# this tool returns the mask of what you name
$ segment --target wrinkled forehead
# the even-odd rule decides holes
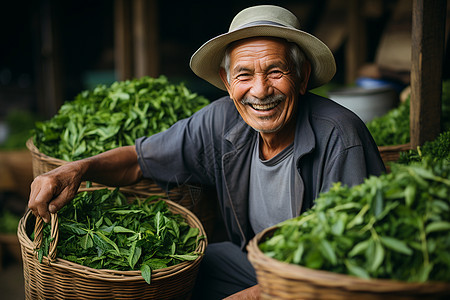
[[[270,45],[274,47],[278,47],[286,49],[289,47],[289,41],[288,43],[285,39],[274,37],[269,37],[259,36],[257,37],[252,37],[239,40],[235,41],[231,43],[227,46],[227,52],[231,52],[235,48],[253,44],[258,43]]]
[[[288,42],[282,38],[266,37],[253,37],[234,42],[230,44],[225,55],[225,59],[222,65],[227,68],[233,68],[237,65],[243,64],[260,63],[273,65],[276,61],[277,67],[291,68],[297,68],[300,66],[295,61],[298,57],[298,55],[292,55],[290,50],[293,43]]]

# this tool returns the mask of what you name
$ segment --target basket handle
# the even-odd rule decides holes
[[[59,226],[57,214],[51,213],[51,238],[49,248],[48,258],[50,262],[56,261],[56,250],[59,237]],[[36,220],[34,232],[34,249],[37,250],[42,246],[43,234],[44,223],[42,217],[37,217]]]

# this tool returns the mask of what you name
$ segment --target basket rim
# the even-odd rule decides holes
[[[276,225],[267,228],[254,236],[247,245],[248,256],[250,261],[254,266],[258,275],[258,268],[262,267],[270,272],[276,272],[278,276],[290,280],[301,280],[317,286],[326,287],[338,287],[349,291],[362,292],[370,290],[370,292],[379,293],[408,291],[418,293],[425,293],[431,290],[441,292],[450,292],[450,283],[442,282],[406,282],[397,280],[381,279],[374,278],[368,279],[360,278],[355,276],[322,270],[313,269],[298,265],[288,263],[277,260],[266,255],[260,250],[259,245],[262,238],[269,234],[273,233],[280,226]]]
[[[60,268],[80,275],[86,278],[92,278],[116,282],[144,281],[140,270],[135,270],[125,271],[106,269],[97,269],[81,265],[64,259],[58,258],[51,262],[48,257],[43,256],[42,264]],[[194,223],[189,225],[199,228],[199,234],[205,237],[199,243],[195,251],[201,254],[194,261],[184,261],[172,266],[164,268],[152,270],[151,281],[158,281],[196,267],[202,259],[208,242],[205,230],[197,216],[192,212],[186,208],[170,200],[162,198],[168,205],[170,210],[178,210],[176,213],[184,216],[185,220],[189,219]],[[20,220],[18,226],[17,235],[23,252],[25,251],[34,255],[34,243],[26,233],[26,224],[33,212],[28,209]],[[78,191],[81,192],[89,189],[85,188]],[[139,192],[134,191],[135,194],[139,194]],[[104,189],[99,187],[97,189]]]
[[[38,149],[34,143],[33,138],[34,140],[34,136],[33,136],[29,138],[26,143],[26,146],[33,155],[38,156],[43,160],[47,161],[52,162],[55,164],[60,165],[68,163],[69,162],[58,158],[57,158],[49,156],[43,153]]]
[[[26,142],[26,146],[31,154],[32,158],[33,168],[34,177],[49,171],[48,167],[50,167],[50,170],[58,167],[73,161],[68,161],[58,158],[49,156],[43,153],[38,149],[34,143],[35,136],[31,136]],[[130,189],[142,191],[142,192],[151,191],[150,194],[156,194],[163,195],[170,192],[172,196],[178,194],[181,187],[175,187],[167,191],[162,188],[155,182],[149,178],[141,178],[139,181],[131,185],[127,186]],[[99,183],[91,182],[92,186],[98,186],[104,188],[108,186]]]
[[[394,145],[377,146],[380,152],[381,151],[404,151],[412,149],[410,141],[409,143]]]

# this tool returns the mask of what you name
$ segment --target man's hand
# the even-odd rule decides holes
[[[40,176],[36,177],[31,186],[31,191],[28,206],[33,212],[34,216],[41,216],[45,222],[49,222],[50,218],[50,213],[55,213],[73,199],[80,185],[81,181],[91,181],[103,184],[109,186],[121,186],[134,184],[141,179],[142,175],[137,159],[137,155],[134,146],[125,146],[110,150],[92,157],[68,163]]]
[[[55,213],[70,201],[73,199],[81,183],[82,169],[82,164],[78,162],[71,162],[39,176],[35,178],[31,185],[31,191],[28,206],[36,217],[41,216],[45,222],[49,222],[50,218],[50,213]]]
[[[260,291],[259,289],[259,285],[256,285],[239,292],[229,296],[224,300],[258,300],[259,298]]]

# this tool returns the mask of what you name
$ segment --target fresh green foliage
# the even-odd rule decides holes
[[[188,117],[206,105],[210,101],[189,91],[184,84],[175,85],[170,83],[166,77],[162,76],[158,78],[146,77],[114,83],[110,86],[100,85],[94,89],[81,92],[73,101],[66,102],[60,109],[57,115],[45,122],[36,123],[36,127],[34,131],[34,143],[41,152],[52,157],[70,161],[88,157],[123,145],[134,145],[135,139],[144,136],[148,136],[166,130],[178,120]]]
[[[450,281],[450,164],[441,162],[430,165],[425,163],[406,165],[396,164],[392,165],[391,173],[369,178],[362,184],[350,188],[336,184],[327,192],[319,196],[314,207],[300,216],[281,223],[272,236],[262,242],[259,246],[265,254],[278,260],[312,268],[353,275],[364,278],[383,278],[414,282],[435,281]]]
[[[404,144],[409,142],[410,138],[410,96],[407,100],[381,117],[375,118],[366,124],[374,139],[378,146],[384,146]],[[450,130],[450,79],[442,81],[441,115],[441,133]]]
[[[450,130],[440,134],[434,141],[425,142],[423,146],[418,146],[416,150],[410,150],[407,152],[401,152],[398,162],[404,164],[408,164],[412,162],[420,162],[424,160],[438,161],[443,160],[450,164]]]
[[[12,234],[17,232],[18,224],[20,220],[20,217],[8,210],[3,210],[3,212],[0,212],[0,233],[5,233]]]
[[[385,115],[375,118],[367,123],[366,125],[378,146],[383,146],[403,144],[408,143],[410,139],[410,99],[408,96],[408,99],[397,107],[388,111]]]
[[[204,237],[199,235],[199,229],[191,227],[187,224],[182,215],[172,213],[168,208],[167,203],[162,200],[156,201],[157,196],[142,200],[137,199],[131,205],[119,190],[100,189],[93,191],[85,191],[77,194],[75,198],[58,213],[59,227],[59,239],[57,247],[57,257],[97,269],[130,270],[140,270],[145,280],[150,283],[152,270],[163,268],[177,264],[183,261],[195,260],[200,254],[195,252],[199,241]],[[47,256],[50,239],[50,224],[44,226],[43,245],[38,251],[38,257]]]

